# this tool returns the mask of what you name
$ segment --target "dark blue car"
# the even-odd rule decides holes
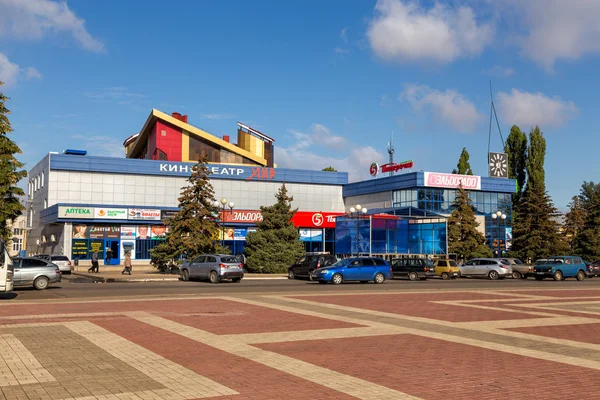
[[[350,258],[341,260],[330,266],[318,269],[311,272],[311,280],[317,281],[322,284],[330,282],[334,284],[340,284],[346,281],[359,281],[366,284],[369,281],[373,281],[377,284],[383,283],[386,279],[390,279],[393,277],[390,265],[384,260],[379,258],[365,257],[358,257],[356,258]]]

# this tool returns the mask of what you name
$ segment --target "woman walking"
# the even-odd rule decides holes
[[[127,274],[131,275],[132,269],[132,263],[131,259],[130,252],[128,252],[125,254],[124,263],[124,269],[122,272],[122,274],[129,273]]]

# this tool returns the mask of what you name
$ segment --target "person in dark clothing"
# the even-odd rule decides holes
[[[92,264],[91,268],[87,270],[89,271],[87,272],[94,272],[99,273],[99,269],[98,252],[96,251],[94,251],[91,258]]]

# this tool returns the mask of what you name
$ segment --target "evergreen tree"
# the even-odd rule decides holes
[[[285,184],[283,184],[276,195],[277,202],[271,206],[261,206],[263,220],[257,224],[257,231],[248,233],[246,240],[245,254],[249,271],[265,273],[286,273],[288,267],[304,254],[304,246],[299,240],[299,234],[297,229],[291,221],[296,211],[291,209],[291,203],[294,197],[288,196]]]
[[[476,221],[475,214],[475,210],[469,197],[469,193],[461,185],[454,203],[454,208],[448,220],[448,244],[450,253],[456,253],[459,259],[464,260],[481,257],[491,257],[492,253],[491,249],[485,245],[485,237],[477,228],[480,224]]]
[[[336,172],[338,171],[331,166],[329,166],[325,168],[321,171],[332,172]]]
[[[530,131],[526,165],[527,177],[527,183],[518,207],[514,212],[512,252],[523,260],[529,260],[533,261],[540,258],[545,258],[554,254],[560,254],[568,251],[566,243],[560,234],[558,220],[560,214],[546,191],[545,180],[544,162],[546,149],[546,141],[538,126]]]
[[[591,262],[595,261],[600,259],[600,185],[593,182],[585,182],[582,186],[579,198],[585,210],[585,216],[583,226],[576,236],[574,242],[574,246],[576,253]]]
[[[470,156],[466,148],[467,147],[464,147],[460,155],[459,160],[457,164],[457,168],[452,171],[453,174],[472,175],[473,175],[473,173],[469,162]]]
[[[21,150],[7,135],[13,131],[8,116],[10,112],[5,106],[5,102],[9,99],[0,92],[0,238],[8,245],[12,238],[12,225],[17,217],[21,215],[24,208],[18,197],[26,195],[22,189],[17,186],[18,182],[27,176],[27,172],[20,169],[25,165],[16,159],[15,155],[21,154]],[[0,80],[0,87],[4,84]]]
[[[509,178],[516,179],[517,183],[517,192],[513,197],[513,206],[517,205],[523,193],[526,177],[527,144],[527,136],[518,126],[513,125],[510,131],[510,133],[505,144],[505,149],[504,149],[508,156],[508,168]]]
[[[200,254],[206,253],[221,252],[215,242],[219,228],[216,220],[219,210],[215,205],[214,191],[209,179],[209,172],[206,166],[206,158],[202,157],[192,168],[191,176],[187,179],[188,185],[182,188],[181,195],[178,200],[180,210],[172,217],[166,223],[169,228],[165,244],[159,248],[156,257],[165,257],[170,258],[185,254],[189,260]]]
[[[583,202],[580,196],[574,196],[568,206],[569,210],[565,217],[563,233],[565,240],[569,246],[570,252],[574,254],[578,252],[575,246],[575,240],[581,231],[583,231],[587,213]]]

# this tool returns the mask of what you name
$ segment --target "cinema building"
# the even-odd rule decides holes
[[[26,254],[64,254],[74,259],[89,260],[95,250],[110,264],[118,264],[128,251],[137,262],[147,263],[151,249],[164,240],[166,231],[163,221],[177,210],[181,188],[186,185],[193,163],[201,156],[207,157],[211,183],[217,200],[227,199],[220,213],[221,239],[236,254],[244,250],[246,234],[254,229],[262,217],[259,207],[274,204],[277,190],[285,183],[297,212],[293,220],[307,251],[327,251],[334,254],[354,254],[357,249],[362,253],[384,253],[437,254],[446,252],[446,217],[451,211],[456,188],[456,175],[443,178],[444,174],[397,171],[394,176],[378,177],[360,182],[348,183],[348,173],[277,168],[273,139],[248,125],[238,123],[236,143],[228,136],[218,137],[188,123],[187,116],[174,113],[169,115],[153,109],[140,131],[124,142],[125,158],[89,156],[83,151],[67,151],[47,154],[29,171]],[[515,189],[514,180],[468,177],[472,197],[487,237],[502,239],[505,246],[511,224],[510,195]],[[356,221],[346,214],[355,203],[369,208],[368,226],[360,226],[356,235]],[[488,216],[499,208],[508,216],[501,227]],[[500,245],[500,240],[489,244]]]

